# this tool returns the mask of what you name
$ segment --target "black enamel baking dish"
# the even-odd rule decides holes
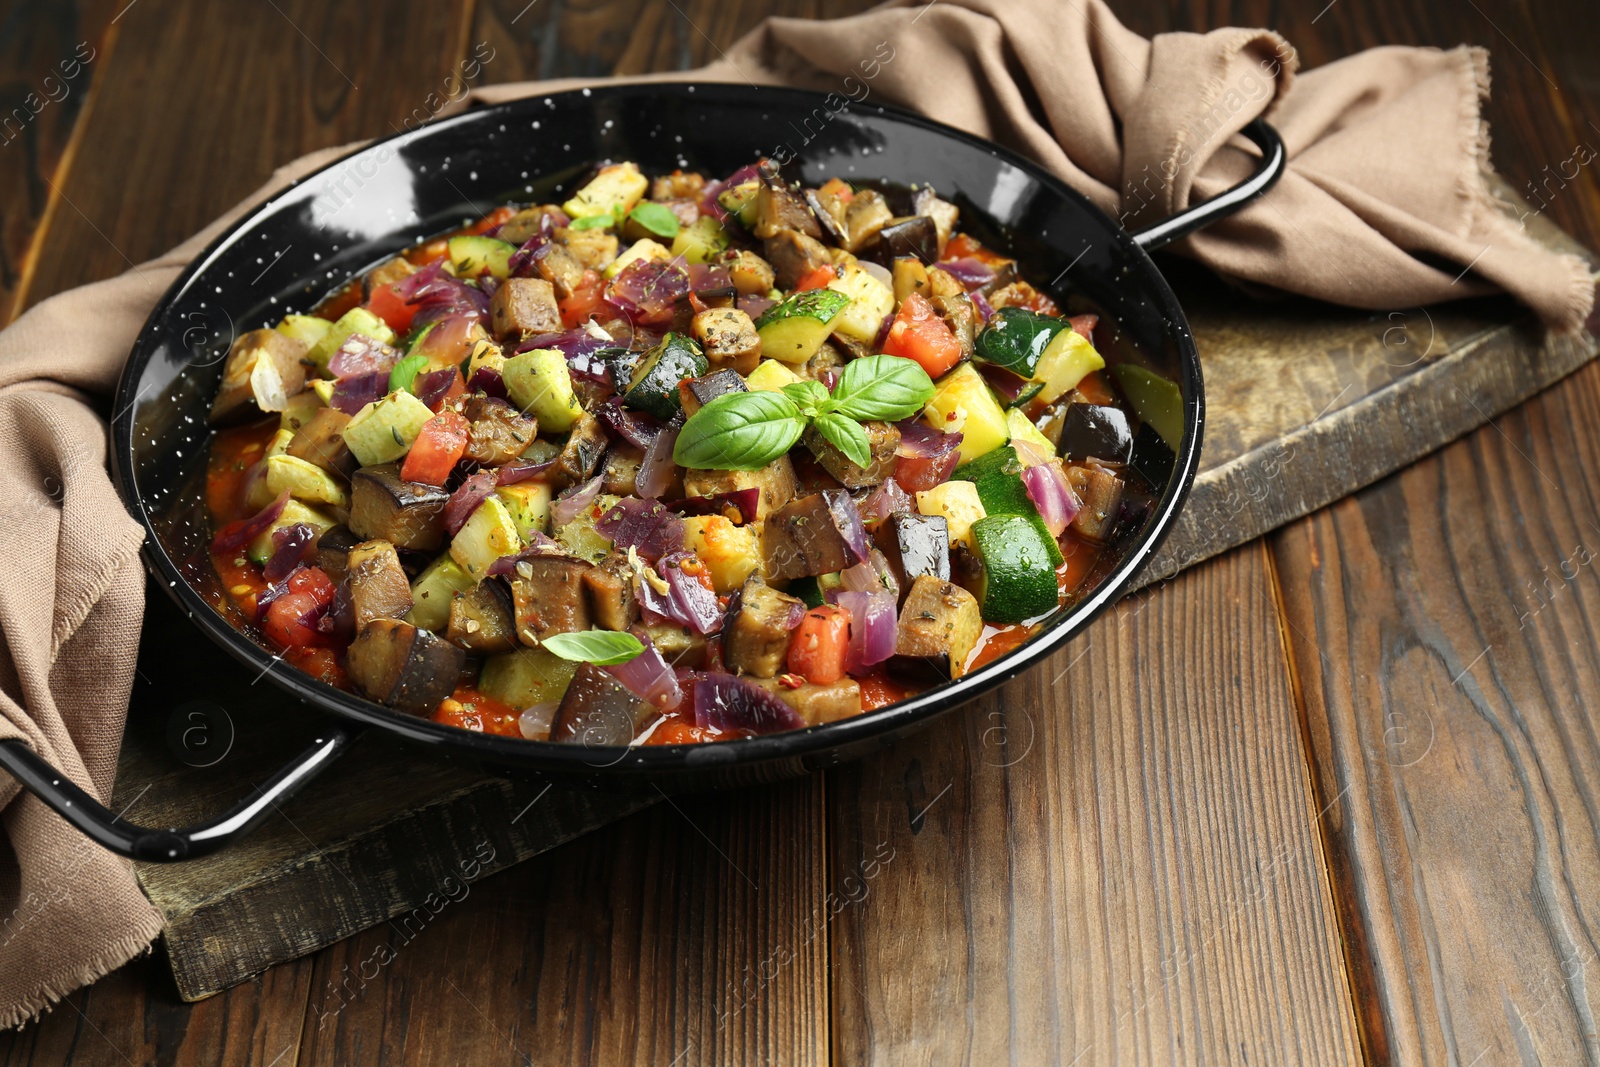
[[[248,831],[280,801],[330,764],[362,728],[391,731],[418,745],[512,773],[540,773],[616,787],[644,784],[677,791],[778,779],[857,759],[981,695],[1046,658],[1117,599],[1160,543],[1183,504],[1197,467],[1203,418],[1202,369],[1184,314],[1148,252],[1233,211],[1272,184],[1284,168],[1284,150],[1274,131],[1258,120],[1244,132],[1263,152],[1257,173],[1238,188],[1148,230],[1131,235],[1076,192],[1015,153],[916,115],[889,107],[857,104],[836,112],[820,93],[723,85],[658,84],[617,86],[536,97],[473,111],[377,142],[307,178],[250,213],[199,255],[155,308],[130,353],[117,393],[110,432],[112,475],[131,513],[146,528],[145,559],[152,574],[205,636],[227,650],[248,671],[327,714],[326,727],[305,752],[225,816],[207,825],[178,829],[143,829],[118,818],[19,743],[0,744],[0,765],[97,843],[139,860],[179,860],[211,852]],[[205,546],[211,534],[202,503],[207,413],[231,337],[312,305],[323,293],[423,237],[459,225],[508,200],[545,201],[582,179],[597,159],[632,159],[648,172],[683,167],[724,175],[764,154],[787,160],[789,175],[813,185],[834,174],[855,181],[927,182],[962,208],[963,227],[1019,258],[1024,274],[1075,312],[1095,311],[1115,327],[1101,345],[1109,362],[1134,361],[1180,384],[1186,430],[1168,475],[1149,508],[1085,584],[1088,593],[1047,620],[1041,633],[1019,649],[966,676],[884,709],[819,727],[714,744],[611,749],[533,742],[463,731],[406,715],[326,685],[284,665],[210,606]]]

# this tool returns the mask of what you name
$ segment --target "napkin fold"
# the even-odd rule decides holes
[[[1292,46],[1270,30],[1235,29],[1141,37],[1121,25],[1101,0],[898,0],[858,16],[825,22],[771,18],[702,70],[623,81],[702,80],[803,86],[827,93],[833,110],[870,100],[899,104],[1027,154],[1133,229],[1152,223],[1241,181],[1253,168],[1256,151],[1235,134],[1262,114],[1279,128],[1290,154],[1289,172],[1265,198],[1173,247],[1237,282],[1372,309],[1400,308],[1504,290],[1528,306],[1554,331],[1579,330],[1592,309],[1595,287],[1583,261],[1540,248],[1497,207],[1489,190],[1488,136],[1479,108],[1489,89],[1487,54],[1480,49],[1378,48],[1302,74]],[[0,739],[19,737],[101,800],[109,799],[136,657],[143,595],[139,526],[128,517],[105,471],[104,404],[139,327],[184,264],[248,206],[349,150],[349,145],[297,159],[241,206],[162,258],[114,278],[49,298],[0,333],[0,446],[9,460],[0,471],[0,550],[11,579],[0,586]],[[88,843],[4,775],[0,777],[0,1028],[16,1025],[145,949],[160,930],[160,916],[141,895],[130,865]],[[570,80],[480,87],[471,100],[489,103],[586,84]]]

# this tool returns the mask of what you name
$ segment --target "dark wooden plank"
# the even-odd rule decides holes
[[[362,3],[279,0],[267,4],[221,5],[164,0],[138,0],[118,22],[120,61],[106,65],[97,104],[83,129],[80,156],[61,188],[62,203],[46,236],[26,299],[29,304],[64,289],[121,272],[185,239],[267,180],[274,168],[312,150],[376,135],[402,122],[433,93],[441,93],[466,47],[468,0],[387,6],[380,17]]]
[[[1163,588],[1131,598],[1041,668],[880,756],[834,771],[832,892],[845,902],[834,922],[836,1049],[844,1063],[1352,1062],[1357,1039],[1305,766],[1264,553],[1252,545],[1195,568]]]
[[[1333,807],[1325,824],[1348,911],[1349,935],[1368,961],[1356,979],[1370,1008],[1373,1049],[1403,1062],[1589,1062],[1598,1056],[1592,967],[1600,952],[1600,818],[1593,791],[1600,774],[1600,656],[1595,639],[1600,597],[1592,571],[1600,540],[1600,446],[1593,429],[1600,414],[1600,371],[1593,366],[1442,454],[1272,538],[1316,760],[1318,800]]]
[[[567,1063],[822,1064],[828,1061],[827,945],[817,926],[805,928],[803,904],[822,900],[824,873],[813,838],[801,829],[824,825],[823,781],[815,777],[765,788],[675,799],[587,836],[461,893],[441,883],[437,914],[378,926],[318,956],[302,1062],[309,1064]]]
[[[104,67],[113,49],[116,36],[111,22],[120,6],[104,0],[79,3],[42,4],[19,2],[0,3],[0,90],[0,325],[13,318],[34,268],[48,216],[61,205],[54,192],[70,167],[75,130],[94,96],[98,70]]]

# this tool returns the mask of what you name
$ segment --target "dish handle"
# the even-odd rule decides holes
[[[1162,247],[1194,232],[1213,222],[1231,215],[1274,185],[1286,169],[1286,150],[1278,131],[1258,117],[1245,126],[1240,133],[1259,147],[1262,153],[1261,163],[1252,176],[1230,189],[1161,222],[1133,233],[1133,240],[1147,251]]]
[[[130,823],[102,805],[17,738],[0,742],[0,767],[10,773],[23,787],[96,843],[121,856],[147,862],[177,862],[201,857],[225,847],[252,830],[293,793],[334,762],[347,748],[360,729],[329,726],[311,745],[247,797],[218,819],[182,828],[147,828]]]

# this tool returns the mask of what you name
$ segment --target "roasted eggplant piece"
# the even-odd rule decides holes
[[[832,259],[826,246],[813,237],[793,230],[783,230],[766,240],[763,246],[764,257],[773,268],[778,286],[785,290],[793,289],[806,275],[820,267],[832,264]]]
[[[774,578],[789,579],[814,576],[835,572],[863,561],[867,556],[856,546],[864,536],[854,505],[846,491],[830,490],[802,497],[772,512],[766,521],[763,548],[767,575]]]
[[[685,379],[679,383],[679,393],[685,417],[692,417],[704,405],[719,396],[731,393],[749,391],[740,373],[733,369],[723,369],[700,377]]]
[[[703,196],[706,181],[702,174],[680,170],[654,178],[651,185],[650,200],[687,199],[697,201]]]
[[[925,574],[914,581],[900,611],[895,654],[891,662],[891,670],[925,676],[931,673],[947,678],[959,676],[982,631],[983,622],[978,601],[970,592],[951,582]]]
[[[1169,481],[1176,458],[1175,453],[1150,424],[1144,423],[1135,436],[1129,465],[1152,487],[1164,487]]]
[[[795,497],[798,487],[796,473],[790,455],[786,453],[765,467],[752,471],[736,471],[692,469],[684,472],[683,491],[685,497],[706,497],[753,488],[759,489],[756,520],[764,521],[775,511],[785,506]]]
[[[559,300],[568,298],[582,283],[585,265],[573,252],[560,243],[552,242],[536,261],[536,268],[541,278],[550,283],[555,297]]]
[[[405,616],[413,607],[413,598],[409,580],[400,562],[394,545],[384,539],[361,542],[350,549],[347,560],[347,573],[355,625],[358,632],[374,619],[385,618],[397,619]]]
[[[611,446],[605,454],[601,467],[603,477],[602,492],[618,496],[637,496],[637,476],[642,464],[643,450],[633,445],[619,441]]]
[[[351,417],[333,408],[319,408],[297,429],[286,450],[288,455],[307,461],[346,482],[360,464],[343,441],[342,433]]]
[[[787,675],[779,678],[755,678],[751,680],[783,700],[803,718],[808,727],[859,715],[862,711],[860,684],[853,678],[845,677],[823,686],[802,681],[795,686],[796,676]]]
[[[948,581],[950,577],[950,549],[947,520],[942,515],[897,514],[878,525],[873,536],[898,584],[904,601],[916,579],[926,576]]]
[[[468,443],[465,457],[483,466],[500,466],[517,459],[534,439],[537,432],[536,419],[519,412],[512,405],[501,399],[484,396],[473,396],[462,404],[461,412],[468,421]]]
[[[817,219],[802,194],[789,187],[777,174],[775,168],[763,167],[762,180],[757,195],[756,218],[752,231],[757,238],[769,239],[786,230],[814,239],[820,238],[822,233]]]
[[[890,268],[895,258],[902,256],[912,256],[927,265],[938,261],[938,237],[934,220],[925,216],[913,216],[896,219],[883,227],[858,250],[858,256]]]
[[[633,585],[634,574],[625,552],[614,549],[596,565],[582,573],[582,579],[589,602],[591,617],[598,628],[616,631],[625,631],[638,619],[640,613]]]
[[[545,217],[551,217],[552,223],[566,216],[557,205],[548,204],[527,208],[519,211],[499,227],[498,238],[514,245],[522,245],[542,229]]]
[[[586,410],[573,423],[568,439],[556,461],[555,471],[570,484],[578,484],[593,477],[601,462],[610,443],[610,439],[603,424]]]
[[[434,551],[443,546],[446,540],[443,511],[450,494],[437,487],[401,480],[397,462],[359,468],[352,477],[349,528],[363,540],[386,540],[400,548],[418,551]]]
[[[401,280],[413,274],[416,269],[404,256],[396,256],[368,272],[362,281],[364,299],[369,299],[373,291]]]
[[[322,570],[337,584],[346,578],[349,551],[362,541],[347,526],[337,525],[322,532],[317,538],[315,565]]]
[[[870,464],[866,467],[858,466],[812,425],[803,432],[802,441],[821,465],[845,488],[860,488],[880,484],[893,473],[896,463],[896,452],[902,435],[894,424],[881,421],[871,421],[863,424],[869,446]]]
[[[210,412],[210,420],[215,423],[243,413],[251,402],[263,412],[282,411],[290,398],[303,390],[305,379],[305,366],[301,362],[308,350],[305,344],[273,329],[258,329],[244,334],[235,340],[224,363],[221,382]]]
[[[1082,507],[1069,528],[1086,539],[1096,543],[1103,543],[1109,540],[1114,532],[1121,505],[1125,484],[1122,478],[1099,463],[1082,465],[1069,465],[1066,470],[1069,485],[1082,501]]]
[[[601,668],[589,663],[582,663],[578,667],[553,718],[549,740],[558,743],[577,744],[591,747],[628,745],[655,712],[654,708]]]
[[[513,651],[518,645],[510,593],[505,583],[496,577],[481,581],[469,591],[452,599],[446,635],[451,642],[472,653],[490,655]]]
[[[564,329],[554,288],[550,282],[542,278],[510,278],[500,285],[490,302],[491,320],[495,337],[503,341],[520,341],[539,334],[560,331]]]
[[[675,668],[702,669],[707,663],[709,646],[706,638],[688,627],[669,622],[644,623],[641,627],[668,665]]]
[[[705,356],[713,370],[730,370],[740,375],[747,375],[754,371],[760,359],[762,348],[761,338],[748,314],[735,307],[706,309],[693,316],[690,329],[693,337],[701,344]]]
[[[884,197],[876,190],[868,188],[858,190],[847,206],[844,219],[844,234],[843,247],[854,254],[868,242],[876,237],[882,229],[893,221],[893,215]]]
[[[976,335],[981,326],[975,305],[968,294],[962,292],[955,295],[934,297],[931,301],[932,306],[954,335],[961,347],[961,359],[971,359],[974,353]],[[933,273],[942,274],[946,272],[938,271]]]
[[[793,611],[805,607],[801,600],[768,586],[754,575],[745,582],[740,595],[740,603],[724,636],[723,657],[729,669],[736,673],[771,679],[783,668],[790,639],[789,620]]]
[[[542,639],[553,634],[591,629],[591,616],[583,576],[594,565],[565,555],[531,556],[518,561],[509,579],[518,640],[527,645],[536,647]]]
[[[453,692],[465,663],[466,652],[441,637],[400,620],[381,618],[370,622],[359,631],[347,654],[347,666],[350,677],[367,697],[400,711],[423,717],[431,716],[440,702]]]
[[[1057,449],[1061,455],[1073,460],[1096,459],[1106,463],[1126,464],[1132,460],[1134,436],[1126,414],[1117,407],[1074,402],[1066,407]]]
[[[913,206],[916,215],[928,217],[933,221],[936,231],[938,255],[942,258],[946,246],[959,219],[959,209],[953,204],[938,197],[931,187],[924,186],[913,195]]]

